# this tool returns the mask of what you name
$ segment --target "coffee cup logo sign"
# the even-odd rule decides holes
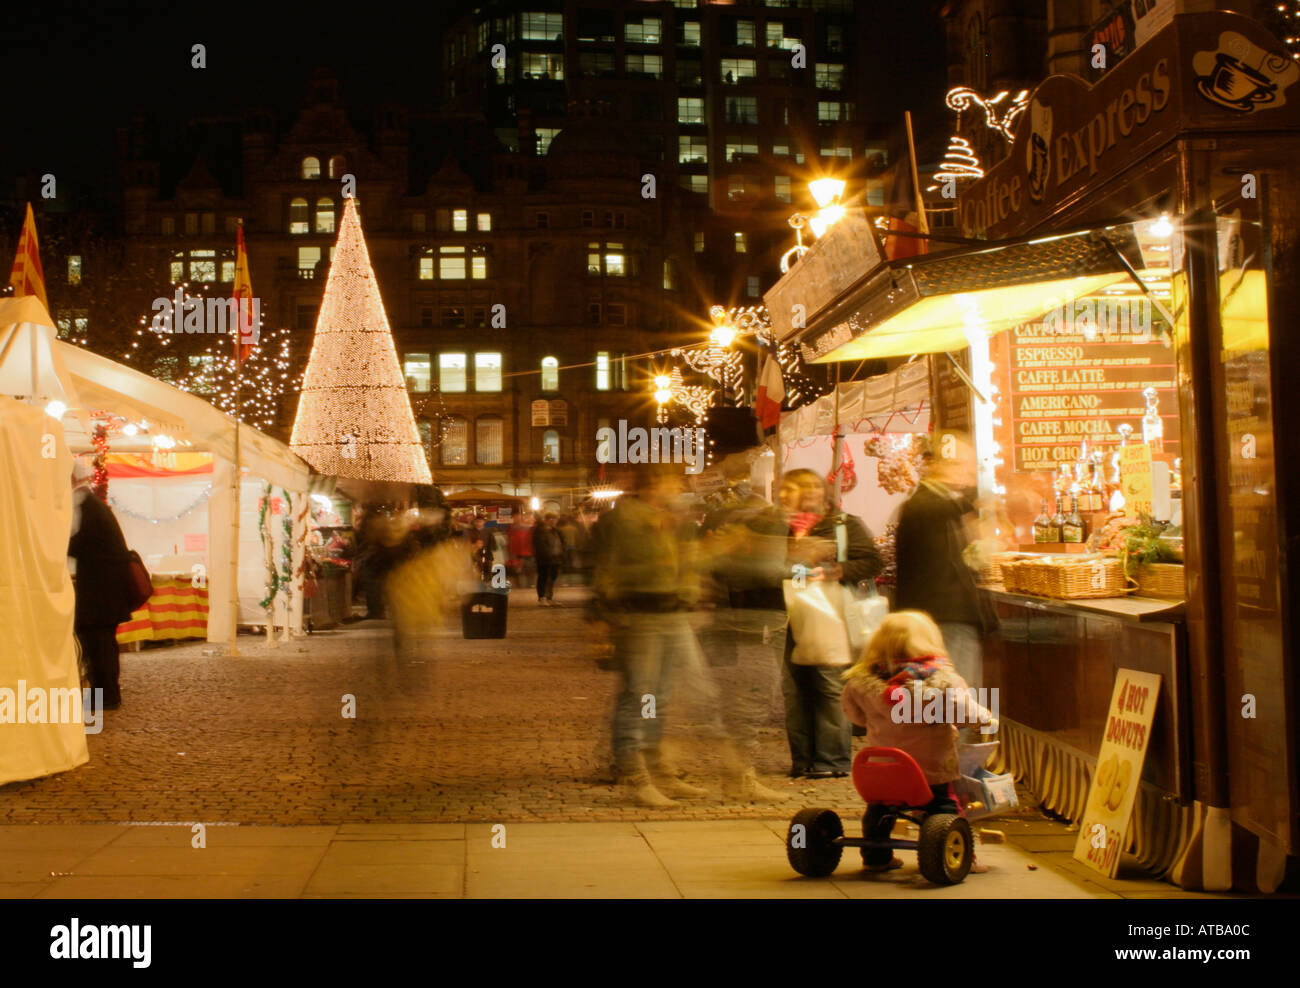
[[[1197,52],[1191,64],[1196,75],[1196,91],[1215,104],[1240,113],[1251,113],[1260,108],[1275,108],[1286,104],[1285,90],[1300,77],[1300,64],[1282,52],[1269,52],[1236,32],[1225,32],[1220,35],[1216,50]]]
[[[1031,129],[1026,150],[1026,167],[1028,179],[1028,195],[1033,202],[1042,202],[1045,193],[1050,172],[1051,157],[1050,152],[1053,116],[1051,108],[1035,99],[1030,106]]]

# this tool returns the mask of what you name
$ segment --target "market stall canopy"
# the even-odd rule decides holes
[[[1068,302],[1129,281],[1131,271],[1144,267],[1142,252],[1132,223],[1032,240],[966,248],[881,263],[795,335],[808,362],[848,361],[955,351],[967,347],[972,333],[995,333],[1038,318]],[[799,273],[798,265],[785,277]]]
[[[235,421],[201,398],[102,356],[66,343],[55,341],[55,348],[73,381],[85,381],[104,402],[97,407],[132,420],[141,415],[148,420],[168,423],[196,449],[208,451],[227,461],[233,461],[235,445]],[[310,471],[306,463],[290,451],[286,445],[247,425],[241,425],[239,431],[241,465],[275,485],[301,492],[309,487]],[[79,437],[69,434],[70,445],[77,447]]]
[[[58,400],[71,409],[78,407],[78,396],[55,347],[56,333],[53,320],[38,298],[31,296],[0,299],[0,394],[34,398],[43,403]]]
[[[925,432],[929,425],[929,418],[920,414],[929,408],[931,396],[929,366],[926,361],[915,361],[901,366],[892,372],[839,386],[837,390],[793,411],[781,414],[780,441],[787,442],[819,435],[832,435],[838,423],[848,433],[891,432]]]
[[[444,496],[448,504],[501,503],[523,503],[524,499],[502,493],[478,489],[469,489]]]

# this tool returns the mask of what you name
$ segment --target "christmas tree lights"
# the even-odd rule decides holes
[[[331,263],[290,442],[291,448],[321,474],[381,481],[431,484],[432,478],[417,429],[391,333],[353,199],[345,199],[339,237]]]

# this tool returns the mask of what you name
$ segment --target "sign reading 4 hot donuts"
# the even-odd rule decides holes
[[[1119,669],[1107,715],[1106,726],[1073,857],[1112,879],[1117,873],[1120,856],[1126,845],[1128,827],[1149,742],[1161,680],[1160,675],[1125,669]]]

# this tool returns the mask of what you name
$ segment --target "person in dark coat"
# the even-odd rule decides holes
[[[548,514],[534,526],[532,534],[532,545],[538,573],[537,590],[539,606],[554,606],[553,598],[555,585],[566,557],[566,543],[557,525],[556,515]]]
[[[958,674],[972,687],[982,686],[982,633],[992,630],[993,620],[978,590],[974,572],[965,562],[964,553],[969,542],[964,523],[975,514],[973,450],[959,437],[954,434],[941,437],[934,453],[927,454],[922,482],[900,509],[896,540],[897,568],[896,608],[925,611],[941,629],[948,655]]]
[[[92,475],[88,466],[79,461],[74,473],[73,522],[68,554],[75,564],[75,610],[74,629],[82,651],[92,690],[102,689],[103,709],[117,709],[121,703],[119,680],[120,664],[116,627],[131,617],[128,595],[128,550],[120,528],[110,508],[93,493],[90,486]]]
[[[829,510],[829,490],[819,474],[802,468],[785,474],[778,495],[789,521],[789,561],[810,568],[809,581],[832,580],[850,586],[874,578],[883,569],[883,559],[868,528],[855,516]],[[841,708],[842,668],[828,665],[802,665],[794,662],[795,636],[788,629],[782,663],[787,733],[792,759],[791,776],[814,778],[844,777],[850,772],[852,757],[852,726]],[[844,562],[838,561],[837,528],[843,524],[846,550]]]

